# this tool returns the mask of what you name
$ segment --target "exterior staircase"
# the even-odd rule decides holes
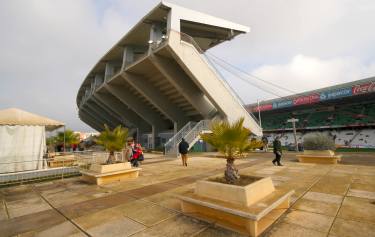
[[[184,137],[185,141],[189,143],[189,150],[200,138],[200,134],[205,133],[209,133],[210,131],[209,126],[210,128],[211,120],[202,120],[198,122],[197,122],[190,121],[177,133],[165,143],[165,154],[166,156],[170,156],[177,157],[178,155],[178,146]]]

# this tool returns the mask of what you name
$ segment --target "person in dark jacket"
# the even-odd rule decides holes
[[[271,162],[275,165],[282,166],[281,162],[280,162],[282,154],[282,150],[281,143],[279,139],[279,136],[277,136],[274,141],[273,144],[273,151],[275,155],[275,159]]]
[[[178,150],[181,155],[183,166],[187,166],[187,157],[188,159],[187,155],[189,147],[189,145],[185,140],[183,137],[182,140],[179,144],[178,149]]]

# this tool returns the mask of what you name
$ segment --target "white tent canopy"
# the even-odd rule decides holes
[[[44,167],[43,157],[46,147],[46,141],[45,130],[51,131],[60,127],[64,126],[64,123],[14,108],[9,108],[11,109],[0,110],[0,173],[13,172],[40,169]]]

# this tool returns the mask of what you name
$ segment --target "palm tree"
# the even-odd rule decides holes
[[[72,145],[77,144],[80,142],[80,138],[79,134],[74,133],[74,131],[69,129],[65,130],[65,140],[64,137],[64,132],[59,132],[56,137],[56,142],[60,144],[64,144],[65,141],[65,146],[71,147]],[[64,146],[64,150],[65,152],[65,148]]]
[[[216,148],[223,154],[227,161],[226,168],[224,175],[226,182],[231,184],[241,177],[240,176],[237,169],[234,165],[235,159],[244,157],[244,153],[254,148],[253,147],[258,145],[259,141],[249,141],[250,131],[249,129],[243,127],[244,118],[241,118],[232,124],[226,121],[222,121],[216,122],[211,125],[211,129],[212,133],[202,134],[201,137],[204,141],[210,144]]]
[[[107,125],[104,125],[105,127],[104,131],[102,131],[96,140],[97,144],[103,145],[106,150],[110,153],[106,163],[109,164],[115,163],[115,159],[114,152],[117,151],[121,151],[124,147],[126,143],[126,140],[128,136],[128,129],[121,126],[122,125],[117,126],[112,132],[110,129]]]

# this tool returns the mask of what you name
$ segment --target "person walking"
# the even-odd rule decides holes
[[[275,155],[275,159],[271,162],[275,165],[279,166],[283,166],[280,161],[281,161],[282,152],[281,141],[280,143],[280,138],[281,137],[277,136],[274,141],[273,144],[273,151]]]
[[[268,138],[265,136],[262,137],[263,146],[263,150],[264,152],[268,152]]]
[[[187,166],[187,157],[188,159],[187,155],[189,147],[189,145],[185,140],[183,137],[182,140],[179,144],[178,149],[178,150],[181,155],[182,161],[183,166]]]

